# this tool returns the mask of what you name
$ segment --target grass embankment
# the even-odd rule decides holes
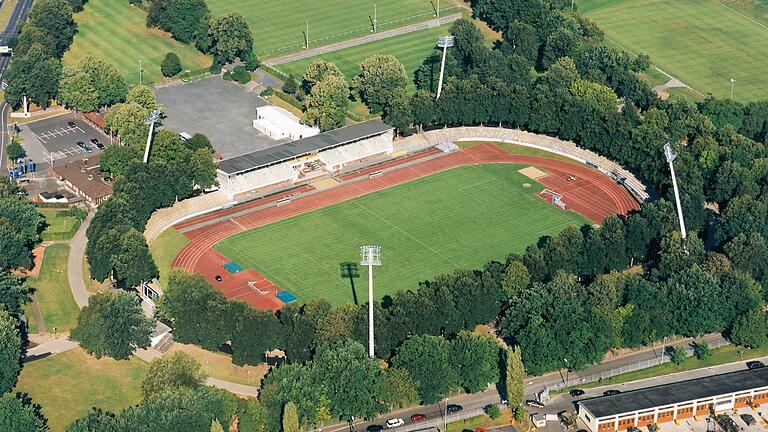
[[[135,84],[139,82],[139,60],[143,70],[142,83],[160,82],[164,80],[160,70],[160,64],[167,53],[174,52],[179,56],[184,70],[196,70],[209,67],[211,63],[210,58],[199,52],[192,44],[183,44],[171,38],[170,34],[156,29],[146,28],[146,13],[140,9],[131,5],[126,1],[91,0],[85,4],[84,11],[74,15],[78,26],[78,31],[70,48],[63,58],[64,65],[76,64],[84,56],[93,56],[100,57],[116,66],[128,83]]]
[[[149,246],[151,253],[160,273],[160,282],[163,287],[167,286],[168,278],[172,263],[178,253],[190,240],[175,229],[171,227],[162,232]]]
[[[67,276],[67,263],[70,247],[65,244],[54,244],[46,247],[39,276],[27,278],[27,283],[36,289],[35,295],[39,305],[47,331],[52,334],[55,326],[58,333],[67,332],[75,326],[79,310],[72,296]],[[34,320],[34,314],[27,315],[30,322]]]
[[[42,235],[44,241],[65,240],[70,240],[74,235],[81,223],[81,219],[73,216],[63,216],[65,210],[41,208],[37,210],[45,217],[46,222],[48,225]]]
[[[491,164],[456,168],[386,189],[235,235],[217,244],[214,249],[246,268],[254,268],[281,287],[291,292],[304,302],[312,298],[324,298],[335,304],[352,302],[353,294],[349,278],[342,276],[341,266],[346,263],[358,263],[359,246],[368,242],[381,245],[384,265],[376,269],[376,292],[379,297],[406,289],[416,289],[420,281],[460,268],[479,268],[491,259],[502,260],[511,252],[521,253],[543,235],[557,233],[570,224],[581,225],[589,222],[574,212],[563,212],[535,195],[541,185],[517,172],[522,166],[507,164]],[[360,268],[355,290],[361,297],[367,270]]]
[[[415,71],[429,55],[433,52],[438,36],[449,34],[450,24],[438,27],[414,32],[340,50],[276,66],[280,71],[293,75],[296,79],[300,80],[309,64],[320,58],[336,64],[350,83],[353,77],[360,72],[360,63],[367,58],[376,54],[393,55],[404,65],[409,79],[408,87],[409,91],[414,91],[413,76]]]
[[[456,422],[448,423],[446,430],[446,432],[461,432],[467,430],[474,431],[478,428],[489,428],[506,425],[510,425],[512,418],[510,409],[505,409],[501,411],[501,416],[495,420],[491,419],[489,416],[484,414]]]
[[[2,7],[0,7],[0,29],[6,29],[13,11],[17,3],[17,0],[4,0],[2,3]]]
[[[653,63],[703,94],[710,93],[719,97],[729,97],[731,88],[730,79],[736,79],[734,99],[742,101],[768,99],[768,88],[765,84],[765,77],[768,73],[768,65],[764,60],[768,55],[768,29],[759,16],[750,16],[751,9],[736,10],[726,2],[705,0],[578,0],[578,8],[585,16],[596,21],[609,40],[634,53],[649,53]],[[754,8],[755,13],[762,9]]]
[[[112,411],[117,411],[135,404],[141,400],[140,383],[148,367],[146,363],[134,357],[126,361],[118,361],[107,358],[97,359],[78,348],[47,358],[25,364],[21,372],[16,390],[28,393],[36,403],[41,404],[43,413],[47,418],[52,432],[63,431],[67,425],[76,419],[87,414],[92,406]]]
[[[263,363],[256,366],[238,366],[233,364],[230,355],[208,351],[194,345],[175,343],[170,349],[169,354],[174,352],[181,351],[186,353],[197,359],[200,363],[204,372],[210,377],[236,383],[258,387],[267,371],[267,366]]]

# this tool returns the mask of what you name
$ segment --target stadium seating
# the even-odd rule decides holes
[[[361,160],[384,153],[391,154],[393,149],[392,145],[392,141],[389,136],[383,135],[320,152],[319,157],[329,171],[334,172],[338,172],[350,163]]]

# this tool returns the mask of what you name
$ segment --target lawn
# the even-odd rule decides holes
[[[520,252],[544,235],[557,233],[570,224],[580,225],[589,222],[574,212],[562,212],[534,194],[542,187],[516,171],[523,167],[507,164],[491,164],[456,168],[238,234],[217,244],[215,249],[244,267],[254,268],[281,287],[293,293],[303,302],[313,298],[325,298],[335,304],[352,302],[353,296],[349,279],[341,276],[341,264],[359,262],[359,246],[370,243],[381,245],[383,265],[375,270],[375,289],[377,298],[406,289],[416,289],[419,282],[461,267],[478,269],[491,259],[502,260],[511,252]],[[356,291],[361,300],[365,295],[366,269],[360,269],[359,279],[355,280]],[[524,188],[523,183],[533,184],[533,188]]]
[[[79,227],[82,220],[72,216],[61,216],[63,210],[55,209],[37,209],[45,218],[48,225],[42,235],[44,241],[56,240],[68,240],[72,238]]]
[[[59,333],[68,331],[75,326],[79,310],[72,296],[67,276],[67,263],[70,246],[65,244],[54,244],[46,247],[39,276],[27,278],[27,283],[36,289],[36,295],[43,317],[47,332],[52,333],[55,326]],[[34,315],[28,315],[29,320],[34,320]]]
[[[78,347],[69,351],[47,358],[25,364],[21,372],[16,390],[29,393],[34,402],[41,404],[43,413],[48,419],[52,432],[62,431],[74,420],[87,414],[92,406],[112,411],[118,411],[140,402],[141,398],[140,383],[148,367],[146,363],[134,357],[126,361],[117,361],[106,357],[98,360]]]
[[[267,371],[267,365],[262,363],[257,366],[238,366],[232,363],[231,356],[223,353],[212,352],[190,344],[182,344],[177,342],[172,345],[168,354],[179,351],[185,352],[199,361],[204,372],[210,377],[241,384],[259,387],[261,382]]]
[[[333,0],[313,1],[289,0],[209,0],[207,4],[215,17],[236,11],[246,17],[253,35],[255,52],[260,55],[276,55],[299,50],[303,47],[308,21],[310,46],[315,47],[369,34],[372,29],[372,19],[375,4],[379,32],[433,18],[434,9],[433,4],[430,0]],[[440,0],[440,8],[443,14],[451,14],[460,11],[453,0]]]
[[[409,82],[409,90],[413,91],[415,88],[413,84],[413,73],[431,53],[435,48],[438,36],[449,34],[450,24],[438,27],[410,33],[344,49],[329,53],[325,53],[320,56],[308,58],[276,66],[278,70],[292,75],[300,80],[309,64],[320,58],[336,64],[350,82],[360,71],[359,64],[368,57],[375,54],[394,55],[405,67]]]
[[[173,228],[169,228],[164,231],[149,245],[151,253],[160,273],[159,281],[162,287],[167,286],[168,276],[173,260],[181,249],[189,242],[188,238]]]
[[[195,70],[209,67],[211,63],[210,58],[197,51],[193,45],[186,45],[172,39],[168,33],[155,29],[145,27],[146,15],[141,9],[129,5],[127,1],[91,0],[85,4],[85,10],[75,15],[75,19],[78,25],[78,32],[75,36],[73,44],[65,55],[63,61],[65,65],[75,64],[84,56],[98,56],[115,65],[130,84],[139,83],[139,61],[142,60],[143,78],[144,83],[164,81],[159,66],[167,52],[174,52],[180,57],[184,70]]]
[[[701,93],[710,93],[719,97],[729,97],[731,88],[730,79],[735,79],[734,99],[744,101],[768,98],[768,88],[764,79],[768,72],[768,65],[764,60],[768,55],[768,27],[760,21],[760,17],[753,17],[725,3],[714,0],[578,0],[579,10],[589,18],[595,20],[610,40],[632,52],[650,54],[653,64],[678,78]]]

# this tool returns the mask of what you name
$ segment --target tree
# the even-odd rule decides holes
[[[9,145],[8,143],[7,149],[8,159],[14,160],[26,157],[26,152],[17,139],[13,139]]]
[[[396,367],[401,367],[407,369],[414,376],[420,377],[420,385],[419,393],[423,404],[433,404],[441,399],[457,386],[459,379],[457,372],[452,368],[444,368],[440,374],[434,373],[434,365],[447,365],[451,363],[449,343],[442,338],[435,336],[426,335],[422,336],[415,336],[403,342],[400,346],[392,360],[392,364]]]
[[[117,133],[118,137],[128,145],[143,149],[144,143],[148,133],[148,128],[146,121],[149,115],[149,110],[134,102],[115,104],[105,117],[105,129]]]
[[[79,62],[79,68],[84,72],[90,76],[92,84],[99,94],[99,106],[111,106],[126,99],[127,84],[122,76],[115,66],[98,57],[86,56]]]
[[[442,51],[436,48],[430,56],[426,58],[414,73],[414,82],[418,90],[430,93],[436,93],[439,82],[439,76],[442,63]],[[458,62],[450,49],[446,54],[444,73],[444,81],[451,77],[458,76],[461,72]]]
[[[148,112],[149,112],[162,107],[157,102],[154,92],[146,85],[135,85],[128,90],[125,98],[127,103],[136,103]],[[178,139],[178,134],[175,135]]]
[[[0,398],[0,430],[19,432],[43,432],[48,430],[47,421],[41,411],[40,405],[33,403],[26,393],[5,393]]]
[[[511,262],[510,262],[505,271],[501,284],[502,290],[507,299],[511,299],[519,295],[530,282],[531,278],[528,270],[522,262],[516,260]]]
[[[59,84],[59,88],[57,100],[61,104],[67,107],[78,111],[89,112],[97,110],[99,105],[99,96],[98,92],[93,85],[90,76],[76,67],[69,67],[64,69],[63,75]]]
[[[119,252],[111,257],[111,262],[116,274],[117,279],[124,281],[127,286],[133,287],[158,277],[159,273],[143,235],[135,229],[131,228],[121,236]]]
[[[211,432],[225,432],[221,424],[218,420],[219,419],[214,419],[211,424],[210,431]]]
[[[315,85],[329,76],[335,76],[343,78],[345,77],[336,65],[325,60],[319,59],[309,64],[303,76],[302,84],[305,94],[309,94]]]
[[[410,102],[411,106],[412,121],[421,129],[425,125],[431,124],[434,120],[435,115],[434,112],[434,97],[430,94],[424,91],[417,91],[412,97]]]
[[[677,346],[671,346],[667,348],[667,352],[666,354],[670,357],[670,361],[676,365],[679,366],[684,362],[686,358],[686,354],[685,350],[681,347]]]
[[[751,348],[760,348],[768,345],[768,320],[765,313],[761,310],[756,308],[745,313],[736,319],[730,331],[730,339],[735,343],[739,345]]]
[[[395,93],[396,89],[400,88],[404,89],[408,82],[405,68],[393,55],[374,55],[364,60],[360,65],[361,72],[353,79],[352,86],[356,92],[360,95],[361,100],[370,108],[372,112],[378,112],[388,103]],[[404,99],[405,94],[402,95]]]
[[[41,0],[34,3],[29,13],[29,23],[34,26],[45,31],[53,38],[56,57],[60,58],[69,47],[73,39],[77,26],[73,19],[73,11],[72,7],[67,0]]]
[[[250,29],[246,19],[238,13],[231,13],[220,17],[213,18],[210,23],[209,33],[212,43],[211,51],[216,61],[221,64],[229,63],[237,57],[242,59],[251,53],[253,48],[253,41]]]
[[[281,329],[277,317],[270,311],[253,310],[248,304],[241,302],[232,302],[229,306],[233,327],[231,340],[232,352],[232,360],[234,364],[239,365],[249,364],[256,365],[264,361],[264,353],[277,347]]]
[[[494,420],[498,419],[501,415],[500,409],[499,409],[498,405],[494,404],[489,404],[484,407],[484,411],[490,418]]]
[[[131,162],[142,159],[142,151],[138,148],[134,147],[114,145],[106,148],[101,154],[99,167],[102,172],[112,177],[125,176]]]
[[[120,432],[125,425],[114,413],[97,408],[91,408],[91,410],[87,415],[76,420],[67,427],[66,432]]]
[[[419,383],[411,374],[407,369],[391,367],[385,370],[384,375],[381,392],[381,398],[383,402],[390,411],[413,405],[419,401]]]
[[[748,236],[745,234],[740,234],[725,245],[725,251],[735,267],[748,273],[757,278],[761,278],[768,273],[768,245],[762,235],[758,233],[752,233]]]
[[[506,350],[506,369],[504,378],[505,382],[506,398],[510,406],[521,406],[525,398],[524,389],[525,369],[522,362],[520,347],[516,346]]]
[[[55,57],[56,55],[54,38],[46,31],[28,22],[23,25],[23,30],[19,36],[16,46],[13,49],[14,55],[18,57],[26,55],[30,48],[34,44],[39,44],[45,50],[47,57]]]
[[[410,126],[412,122],[411,99],[406,90],[402,88],[396,88],[384,105],[384,110],[382,120],[391,125],[401,134],[405,132]]]
[[[298,84],[291,74],[284,82],[282,89],[282,91],[290,95],[294,95],[297,92],[298,88]]]
[[[135,295],[122,291],[98,293],[89,297],[89,304],[80,311],[76,328],[72,330],[70,338],[80,343],[81,347],[99,359],[104,355],[120,360],[127,359],[136,348],[147,348],[150,344],[150,335],[154,327],[154,322],[145,316]]]
[[[190,150],[195,151],[201,149],[207,149],[213,152],[214,150],[213,146],[211,145],[210,141],[206,135],[199,133],[195,133],[191,138],[186,140],[183,144]]]
[[[282,423],[282,432],[302,432],[303,430],[300,425],[297,411],[295,403],[288,401],[283,408]]]
[[[451,341],[451,363],[456,370],[459,378],[458,383],[470,393],[478,392],[487,388],[488,384],[499,382],[499,345],[490,335],[476,334],[464,331],[459,333],[457,337]]]
[[[313,86],[311,92],[305,100],[305,111],[301,122],[319,126],[321,130],[326,131],[334,129],[343,126],[348,104],[349,91],[346,80],[342,76],[332,75],[328,75],[324,79]]]
[[[706,342],[696,342],[694,346],[694,356],[699,360],[706,360],[712,356],[711,348],[709,346]]]
[[[198,360],[188,354],[181,352],[175,352],[175,353],[158,358],[152,361],[141,384],[143,396],[145,400],[155,399],[164,397],[165,393],[193,389],[203,385],[207,377],[203,371]]]
[[[9,84],[5,91],[5,100],[15,108],[20,107],[22,103],[24,94],[32,102],[44,108],[50,107],[50,101],[55,98],[58,92],[62,68],[60,61],[56,58],[52,58],[41,45],[35,42],[24,56],[16,57],[4,77]]]
[[[0,302],[9,313],[22,313],[22,306],[30,301],[30,295],[35,291],[22,280],[17,278],[9,271],[4,270],[0,272]]]
[[[21,368],[22,342],[17,328],[18,322],[5,311],[0,309],[0,393],[5,393],[13,389],[16,384],[17,378]]]
[[[182,67],[181,62],[177,54],[170,52],[166,54],[166,55],[161,63],[161,70],[162,74],[166,77],[171,77],[176,75],[182,71]]]
[[[453,23],[450,29],[450,33],[455,37],[454,47],[452,48],[453,54],[456,58],[460,67],[465,71],[469,71],[480,65],[483,61],[488,51],[485,45],[485,39],[479,28],[470,20],[463,18]]]
[[[189,165],[190,173],[193,183],[203,189],[205,189],[218,184],[217,175],[213,152],[207,148],[200,148],[190,154]]]
[[[210,12],[204,0],[151,0],[149,4],[146,23],[147,27],[158,27],[171,33],[174,39],[184,43],[190,43],[198,37],[205,34],[208,29],[208,22],[211,16]],[[176,74],[166,75],[171,76]]]
[[[531,61],[535,61],[538,56],[538,52],[540,44],[540,40],[535,28],[528,24],[519,20],[515,20],[509,24],[509,27],[503,36],[504,43],[501,49],[505,52],[513,53]]]
[[[0,198],[0,269],[28,268],[32,266],[31,250],[41,241],[41,234],[45,226],[43,217],[29,200],[21,200],[15,197]]]

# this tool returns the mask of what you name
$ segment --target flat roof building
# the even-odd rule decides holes
[[[256,107],[257,118],[253,122],[253,127],[268,136],[276,140],[286,138],[292,140],[296,140],[316,135],[320,133],[319,128],[307,126],[300,123],[298,118],[288,111],[282,108],[270,105]]]
[[[587,399],[576,402],[579,417],[589,428],[592,432],[609,432],[625,430],[631,427],[639,427],[727,411],[748,406],[755,406],[768,403],[768,367],[728,373],[630,391],[616,395]]]

